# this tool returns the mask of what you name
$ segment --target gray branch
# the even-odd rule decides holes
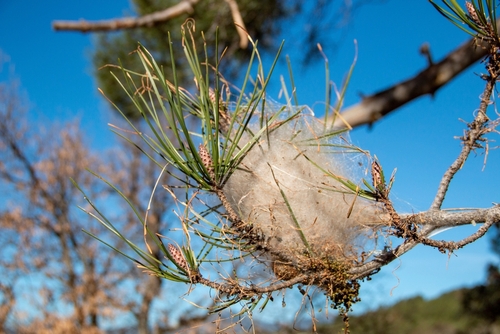
[[[186,13],[193,13],[193,6],[200,0],[183,0],[175,5],[160,11],[139,17],[131,17],[91,22],[85,20],[73,21],[54,21],[52,26],[54,30],[65,31],[96,32],[99,31],[111,31],[125,29],[130,29],[140,27],[150,27]]]
[[[432,63],[425,69],[413,77],[372,95],[363,98],[362,102],[346,109],[341,113],[341,117],[337,117],[335,121],[335,127],[344,127],[347,122],[352,128],[366,124],[371,124],[382,118],[391,112],[411,101],[421,96],[429,94],[432,95],[439,89],[467,68],[482,58],[486,56],[488,50],[480,45],[473,47],[474,40],[471,39],[453,51],[438,63]]]
[[[454,211],[435,210],[419,213],[415,215],[409,214],[400,214],[401,218],[407,219],[413,215],[419,225],[423,225],[435,228],[454,227],[485,222],[489,219],[493,219],[496,222],[500,222],[500,206],[496,205],[492,207],[485,209],[462,210],[458,209]]]

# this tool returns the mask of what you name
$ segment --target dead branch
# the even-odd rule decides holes
[[[194,9],[193,6],[200,1],[198,0],[183,0],[175,5],[160,11],[159,11],[136,18],[132,17],[98,21],[92,22],[84,20],[74,21],[54,21],[52,25],[54,30],[59,31],[79,31],[84,33],[89,32],[106,31],[110,31],[143,27],[150,27],[160,23],[162,23],[185,13],[192,13]]]

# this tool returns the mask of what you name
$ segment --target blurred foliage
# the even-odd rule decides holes
[[[483,303],[475,304],[477,312],[471,312],[464,300],[469,296],[475,296],[477,291],[486,288],[481,286],[469,289],[461,289],[450,292],[432,300],[426,300],[421,297],[416,297],[401,301],[390,307],[383,307],[375,311],[368,312],[360,316],[350,316],[350,329],[352,333],[377,334],[387,333],[410,334],[462,334],[469,333],[476,334],[497,333],[500,328],[500,323],[488,320],[483,316],[489,314],[498,314],[498,305]],[[318,326],[318,333],[341,333],[343,326],[341,319],[337,319],[333,324]],[[498,284],[495,289],[498,296]],[[487,285],[491,288],[494,286]]]
[[[477,286],[469,290],[464,294],[463,305],[469,314],[473,315],[489,323],[494,323],[500,319],[500,274],[497,267],[490,264],[488,268],[488,280],[486,284]]]
[[[477,286],[469,290],[464,294],[463,305],[469,314],[473,315],[484,321],[491,324],[495,323],[500,324],[500,267],[497,261],[497,264],[491,263],[489,264],[486,271],[487,280],[485,284]],[[494,233],[491,239],[491,247],[493,252],[500,258],[500,225],[496,223],[495,228],[492,232]]]
[[[462,302],[463,306],[467,313],[476,317],[482,322],[485,322],[489,324],[497,324],[498,329],[500,329],[500,267],[499,263],[500,257],[500,225],[496,223],[491,231],[491,249],[498,257],[497,263],[490,263],[486,270],[486,275],[487,279],[485,284],[479,285],[466,291],[464,294]]]
[[[500,224],[495,224],[494,226],[494,230],[491,230],[496,234],[492,237],[491,242],[492,251],[496,253],[499,257],[500,260]]]

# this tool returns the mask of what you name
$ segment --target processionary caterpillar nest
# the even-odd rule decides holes
[[[361,257],[375,249],[380,227],[388,225],[388,217],[379,203],[359,197],[342,184],[337,178],[348,179],[362,186],[360,175],[364,173],[369,165],[369,157],[350,143],[345,133],[330,135],[325,129],[324,124],[314,117],[309,109],[305,108],[294,119],[278,127],[271,126],[247,154],[239,166],[230,177],[223,190],[231,205],[239,214],[243,221],[253,224],[263,235],[268,248],[289,264],[298,267],[306,254],[333,262],[359,261]],[[260,129],[257,124],[250,124],[249,128],[254,134]],[[239,141],[244,145],[250,136]],[[281,117],[289,117],[291,110]]]

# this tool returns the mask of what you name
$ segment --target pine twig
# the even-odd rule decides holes
[[[430,208],[432,210],[439,210],[441,207],[451,181],[454,176],[462,167],[472,150],[481,147],[480,143],[483,135],[491,130],[485,126],[488,120],[486,114],[486,110],[490,102],[490,99],[495,85],[496,77],[491,77],[487,82],[481,101],[480,107],[474,120],[468,124],[468,129],[465,134],[461,139],[463,143],[462,149],[457,159],[453,162],[445,173],[438,187],[438,190],[434,200]]]

